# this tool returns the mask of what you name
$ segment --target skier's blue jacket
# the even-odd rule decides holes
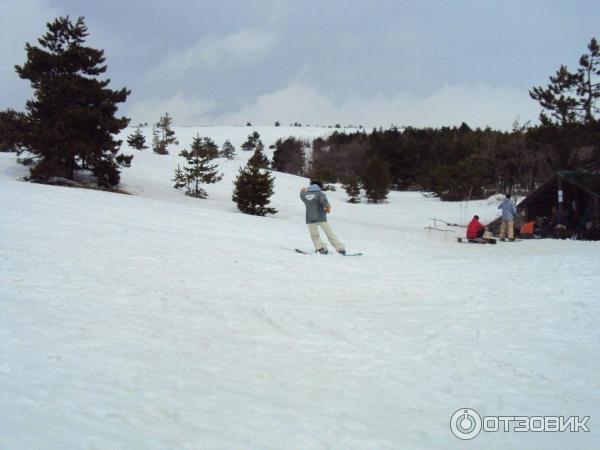
[[[507,221],[513,221],[517,213],[515,205],[510,198],[505,198],[503,202],[497,208],[502,210],[502,220]]]
[[[306,222],[307,224],[323,222],[327,222],[327,217],[325,209],[329,204],[327,197],[321,190],[319,186],[315,184],[313,184],[308,187],[307,191],[300,192],[300,196],[306,207]]]

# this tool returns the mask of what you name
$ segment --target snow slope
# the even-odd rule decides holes
[[[496,216],[496,202],[445,203],[414,193],[392,192],[388,205],[346,204],[343,191],[328,194],[333,207],[329,222],[350,250],[364,251],[364,257],[308,256],[293,253],[292,248],[311,248],[298,191],[307,180],[277,173],[274,217],[259,218],[240,214],[231,200],[232,180],[249,155],[239,149],[250,129],[228,128],[176,129],[183,148],[196,133],[214,138],[219,145],[229,137],[239,151],[235,161],[222,162],[223,182],[208,187],[209,200],[192,199],[171,188],[170,178],[181,157],[136,152],[132,168],[122,171],[126,195],[19,182],[17,178],[26,174],[13,155],[0,154],[0,449],[203,449],[596,448],[600,439],[600,368],[599,243],[545,240],[486,246],[456,244],[453,233],[427,232],[430,216],[460,223],[476,212],[487,222]],[[449,421],[453,411],[468,406],[483,415],[590,415],[590,433],[483,433],[472,441],[460,441],[450,433]],[[330,129],[258,128],[266,147],[282,136],[316,137]]]

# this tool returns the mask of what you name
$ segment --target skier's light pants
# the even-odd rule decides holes
[[[319,231],[319,226],[323,230],[327,237],[330,243],[335,247],[336,251],[344,250],[344,245],[339,241],[334,233],[331,228],[328,222],[319,222],[315,223],[308,224],[309,232],[314,245],[316,250],[323,249],[327,249],[326,245],[321,239]]]
[[[508,228],[508,238],[510,239],[514,239],[514,221],[512,220],[502,220],[500,228],[499,237],[500,239],[504,239],[506,236],[506,232]]]

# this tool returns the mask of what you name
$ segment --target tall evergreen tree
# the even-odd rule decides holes
[[[594,37],[588,45],[588,52],[580,57],[578,70],[573,73],[565,65],[561,65],[555,74],[550,77],[550,84],[545,87],[534,87],[530,92],[530,96],[539,103],[549,115],[542,111],[541,118],[542,124],[554,121],[560,125],[564,126],[574,122],[589,123],[595,121],[595,115],[599,110],[595,103],[600,96],[600,46]]]
[[[297,175],[303,175],[305,167],[305,151],[306,143],[299,139],[292,137],[288,137],[286,140],[278,139],[275,144],[275,150],[273,156],[273,161],[272,165],[274,170]]]
[[[149,148],[146,144],[146,140],[144,135],[141,131],[142,123],[138,127],[137,125],[135,132],[127,137],[127,142],[129,146],[137,150],[142,151]]]
[[[550,164],[554,170],[576,168],[584,157],[580,150],[590,146],[594,148],[596,154],[600,156],[600,147],[599,143],[600,129],[599,122],[596,118],[599,108],[595,105],[600,97],[600,46],[594,37],[587,46],[588,52],[580,57],[578,71],[572,72],[563,64],[550,79],[550,83],[545,87],[534,87],[530,92],[530,97],[539,102],[543,110],[540,115],[540,127],[532,128],[528,134],[529,141],[540,150],[549,156]]]
[[[223,144],[221,149],[220,156],[230,160],[234,159],[235,155],[235,147],[231,144],[230,140],[226,140]]]
[[[232,200],[236,202],[239,210],[247,214],[263,216],[267,214],[273,214],[277,213],[277,209],[267,206],[270,202],[270,198],[274,192],[274,179],[271,175],[265,168],[268,164],[268,160],[265,155],[257,148],[245,167],[240,169],[237,177],[234,183],[235,188],[233,193]],[[267,159],[267,164],[265,164],[265,159]]]
[[[181,169],[176,169],[174,179],[175,183],[174,188],[179,189],[186,188],[186,195],[202,199],[207,198],[208,194],[201,186],[205,184],[212,184],[221,180],[223,176],[218,174],[217,165],[211,162],[218,157],[218,148],[212,139],[206,137],[202,138],[198,136],[193,139],[190,150],[182,150],[179,155],[185,158],[188,165]]]
[[[22,79],[29,80],[34,91],[34,98],[26,103],[26,113],[21,123],[20,143],[32,154],[31,179],[46,181],[52,177],[74,178],[75,171],[79,169],[92,170],[100,185],[116,186],[121,178],[119,168],[130,164],[132,156],[117,155],[121,142],[113,137],[128,125],[129,119],[115,116],[118,104],[125,102],[130,91],[126,89],[112,90],[108,88],[109,80],[99,80],[98,77],[106,71],[104,52],[84,45],[86,38],[89,34],[82,16],[73,23],[68,16],[58,18],[47,24],[48,32],[38,40],[40,47],[26,44],[27,60],[24,65],[15,67],[18,74]]]
[[[595,117],[599,110],[596,104],[597,99],[600,98],[600,46],[595,38],[592,38],[588,46],[588,53],[581,56],[577,73],[578,75],[577,94],[579,95],[584,117],[584,122],[588,124],[592,123],[596,120]]]
[[[570,72],[566,66],[562,65],[554,76],[550,76],[551,83],[545,88],[541,87],[534,87],[530,92],[531,98],[539,102],[542,107],[551,115],[549,117],[544,111],[540,115],[541,124],[551,123],[554,119],[561,125],[566,125],[577,121],[579,105],[578,99],[575,96],[575,87],[577,75]]]
[[[374,203],[378,203],[385,200],[390,190],[391,182],[391,178],[385,163],[380,158],[374,157],[368,160],[362,175],[362,183],[369,201]]]
[[[153,127],[153,139],[152,148],[155,153],[163,155],[169,154],[168,147],[171,145],[178,145],[179,143],[176,137],[175,133],[171,127],[173,123],[172,118],[167,111]]]

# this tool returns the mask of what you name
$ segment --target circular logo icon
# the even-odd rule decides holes
[[[482,420],[479,414],[475,410],[468,408],[463,408],[456,411],[452,416],[450,422],[450,427],[453,434],[458,438],[464,440],[469,440],[475,438],[480,432],[482,428]]]

